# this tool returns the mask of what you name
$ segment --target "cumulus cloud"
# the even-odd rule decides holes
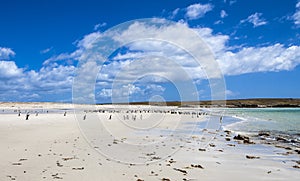
[[[134,101],[142,101],[146,99],[150,99],[151,97],[155,95],[161,94],[166,90],[163,86],[156,84],[139,85],[133,84],[124,84],[116,88],[104,88],[99,90],[97,94],[97,98],[106,100],[110,100],[114,102],[125,102],[129,100]]]
[[[200,37],[203,41],[202,49],[206,46],[213,52],[217,64],[210,69],[205,69],[205,60],[201,66],[186,50],[192,49],[199,50],[199,45],[195,42],[195,38],[183,38],[183,36],[177,36],[186,33],[183,27],[189,25],[180,23],[176,24],[168,24],[162,23],[164,26],[151,26],[141,23],[134,23],[129,26],[124,28],[122,32],[110,31],[111,41],[117,42],[121,46],[125,47],[121,51],[117,51],[106,62],[98,48],[106,48],[103,46],[99,46],[102,42],[101,38],[108,36],[105,32],[95,32],[87,35],[81,40],[77,41],[77,49],[73,52],[60,54],[45,61],[42,68],[37,71],[19,68],[14,61],[0,61],[0,77],[1,89],[0,93],[1,97],[5,97],[5,92],[9,91],[12,96],[19,97],[20,100],[28,98],[33,100],[38,99],[43,95],[71,94],[73,83],[74,74],[80,75],[81,84],[77,85],[79,89],[78,95],[84,100],[93,98],[94,91],[96,92],[95,97],[101,99],[106,99],[114,95],[121,100],[126,96],[136,99],[150,97],[155,94],[163,94],[165,90],[162,83],[179,81],[183,82],[190,81],[194,83],[200,82],[204,79],[208,79],[206,70],[217,78],[217,74],[213,74],[218,65],[224,75],[230,76],[256,72],[279,71],[284,71],[293,70],[296,66],[300,65],[300,46],[286,46],[282,44],[272,44],[268,46],[252,47],[243,47],[235,48],[228,45],[231,36],[218,33],[214,33],[211,28],[205,28],[197,27],[192,29],[196,35]],[[81,66],[79,70],[72,64],[63,64],[67,60],[78,61]],[[9,52],[2,55],[8,57],[16,54],[7,47],[3,52]],[[232,96],[232,92],[228,91],[226,93]],[[134,38],[139,41],[130,41]],[[117,45],[110,48],[119,48]],[[153,37],[148,40],[147,37]]]
[[[2,59],[6,60],[14,56],[15,56],[15,52],[10,48],[0,47],[0,61],[1,59],[4,60]]]
[[[7,78],[13,78],[22,76],[23,72],[23,69],[18,68],[14,61],[0,61],[0,79]]]
[[[0,61],[0,96],[2,101],[38,101],[42,98],[48,97],[48,100],[59,101],[65,94],[70,95],[72,90],[73,76],[75,68],[74,66],[66,66],[55,64],[50,65],[52,66],[43,66],[39,71],[31,70],[27,70],[24,68],[19,68],[14,61]],[[68,98],[71,96],[67,96]]]
[[[258,27],[264,25],[266,25],[268,22],[264,19],[262,17],[263,14],[261,13],[255,13],[253,14],[249,16],[247,16],[249,17],[245,19],[240,21],[240,23],[245,23],[247,22],[253,24],[254,29],[256,27]]]
[[[225,75],[238,75],[247,73],[275,71],[276,72],[286,70],[291,70],[300,64],[300,46],[290,46],[286,47],[281,44],[275,44],[270,46],[262,47],[245,47],[240,50],[236,52],[226,51],[221,54],[217,57],[217,61],[218,61],[222,70]]]
[[[114,55],[110,61],[103,64],[102,68],[98,76],[97,83],[99,86],[98,97],[107,97],[113,95],[111,84],[118,82],[122,82],[117,89],[119,95],[124,95],[120,92],[124,91],[128,95],[144,95],[145,84],[159,84],[165,82],[167,78],[173,81],[180,81],[191,80],[195,82],[202,79],[207,79],[205,69],[198,65],[189,54],[180,48],[173,45],[165,41],[157,41],[155,40],[174,39],[174,42],[183,43],[192,49],[196,47],[194,39],[179,39],[180,29],[173,25],[167,25],[163,27],[147,26],[142,23],[134,23],[121,32],[113,32],[113,40],[119,42],[121,45],[126,44],[127,49]],[[219,34],[215,34],[211,28],[192,28],[203,40],[213,53],[218,64],[224,75],[230,76],[256,72],[278,71],[291,70],[300,64],[299,59],[300,46],[285,46],[282,44],[275,44],[267,46],[253,47],[242,47],[237,48],[228,46],[228,42],[231,36]],[[85,47],[93,47],[92,44],[97,44],[97,40],[92,40],[93,34],[87,36],[78,43]],[[137,41],[127,44],[125,43],[134,37],[138,39],[143,39],[148,32],[152,35],[153,39],[149,40]],[[146,77],[136,85],[132,84],[138,77]],[[105,36],[105,34],[97,34],[97,37]],[[90,57],[87,52],[85,57]],[[155,88],[148,87],[148,90]],[[135,85],[130,87],[129,85]]]
[[[296,11],[292,17],[294,21],[294,24],[298,26],[299,28],[300,26],[300,1],[298,1],[298,3],[296,5]]]
[[[191,5],[186,8],[186,14],[187,18],[192,20],[194,19],[198,19],[204,16],[205,14],[213,9],[213,6],[210,4],[204,4],[199,3]]]

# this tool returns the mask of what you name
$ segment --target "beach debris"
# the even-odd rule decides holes
[[[174,168],[172,168],[176,171],[178,171],[184,174],[187,174],[187,171],[182,169]]]
[[[150,158],[152,159],[150,160],[157,160],[161,159],[161,157],[155,156]]]
[[[58,173],[50,175],[54,178],[52,179],[63,179],[63,178],[58,176]]]
[[[12,165],[14,165],[18,166],[22,165],[22,163],[16,162],[17,163],[12,163]]]
[[[68,161],[69,160],[76,159],[76,157],[74,156],[72,157],[65,157],[61,159],[64,161]]]
[[[224,139],[227,141],[231,141],[231,139],[227,137]]]
[[[154,153],[146,153],[146,156],[152,156],[156,154],[156,152],[152,152]]]
[[[272,171],[268,171],[267,174],[270,174],[271,172]]]
[[[73,167],[72,170],[84,170],[84,167]]]
[[[6,176],[12,180],[16,180],[16,177],[10,176],[12,175],[8,175]]]
[[[216,145],[212,143],[210,143],[209,146],[211,147],[215,147]]]
[[[204,167],[199,164],[196,165],[192,164],[191,163],[191,167],[195,168],[199,168],[204,169]]]
[[[169,161],[169,163],[176,163],[176,161],[171,158]]]
[[[163,178],[160,180],[165,181],[170,181],[170,179],[168,178]]]
[[[206,149],[202,148],[197,149],[200,151],[206,151]]]
[[[139,179],[136,180],[139,181],[143,181],[145,180]]]
[[[28,160],[24,158],[20,158],[22,159],[19,159],[19,162]]]
[[[60,161],[57,161],[56,164],[58,167],[63,167],[63,165],[58,162]]]
[[[246,155],[246,158],[249,159],[259,159],[261,157],[257,156]]]
[[[158,174],[153,171],[151,171],[150,174],[150,176],[158,176]]]

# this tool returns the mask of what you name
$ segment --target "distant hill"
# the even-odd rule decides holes
[[[300,109],[300,99],[284,98],[260,98],[258,99],[240,99],[221,101],[198,101],[184,102],[174,101],[162,103],[163,102],[154,102],[150,103],[148,102],[133,102],[128,104],[133,105],[149,105],[149,104],[153,105],[157,105],[178,106],[182,106],[186,107],[191,106],[212,107],[219,107],[240,108],[249,108],[270,107],[299,107]]]

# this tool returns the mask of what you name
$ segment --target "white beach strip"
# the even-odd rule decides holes
[[[80,114],[74,115],[74,106],[69,104],[36,103],[32,104],[26,103],[1,103],[0,110],[4,112],[0,114],[0,148],[1,152],[0,163],[0,180],[82,180],[169,180],[278,180],[298,180],[300,173],[299,168],[293,168],[297,163],[289,160],[288,156],[279,155],[270,148],[265,145],[266,150],[262,151],[260,145],[249,145],[239,144],[231,138],[229,142],[224,139],[229,136],[224,132],[219,130],[197,130],[192,132],[193,124],[198,125],[211,118],[207,115],[202,115],[197,117],[197,113],[204,113],[197,109],[180,110],[182,114],[171,114],[176,108],[136,106],[93,106],[87,107],[81,106],[75,108],[82,108]],[[112,136],[105,140],[107,133],[103,132],[97,127],[93,129],[86,127],[92,132],[82,135],[83,115],[86,115],[85,121],[99,126],[99,122],[91,120],[92,117],[98,117],[101,124]],[[28,120],[25,120],[25,113],[18,116],[18,112],[14,112],[15,109],[25,110],[29,108],[31,112]],[[122,163],[122,159],[127,160],[132,158],[133,162],[128,164]],[[37,115],[33,113],[41,109],[45,110]],[[146,161],[146,164],[135,164],[140,161]],[[85,140],[93,136],[97,140]],[[174,154],[166,153],[174,148]],[[164,153],[168,154],[166,158],[161,158]],[[99,110],[105,110],[104,112],[99,114]],[[107,158],[102,153],[108,153]],[[97,149],[97,145],[102,146]],[[176,122],[180,124],[179,128]],[[287,161],[283,162],[285,157]]]

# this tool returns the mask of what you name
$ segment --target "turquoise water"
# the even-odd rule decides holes
[[[231,123],[226,125],[225,121],[225,127],[234,131],[249,132],[269,131],[287,134],[295,134],[300,135],[300,108],[233,108],[229,109],[224,109],[224,114],[235,118],[238,118],[237,121],[231,121]]]

